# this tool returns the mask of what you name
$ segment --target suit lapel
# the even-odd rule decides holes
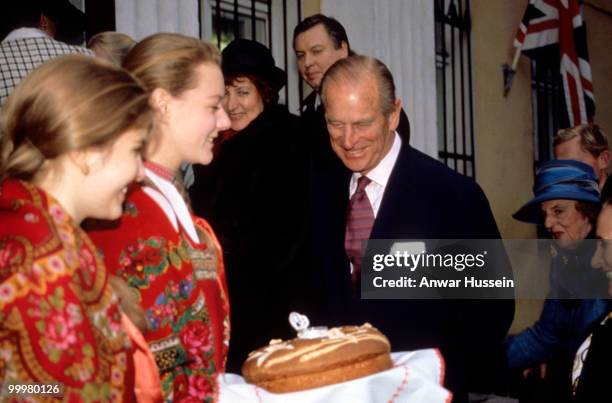
[[[414,185],[414,173],[410,166],[411,162],[410,153],[410,147],[406,142],[402,142],[399,155],[393,168],[383,195],[376,219],[372,228],[371,239],[386,239],[398,237],[402,237],[405,232],[412,232],[410,225],[406,226],[406,221],[400,218],[410,212],[413,206],[410,197],[410,190]]]

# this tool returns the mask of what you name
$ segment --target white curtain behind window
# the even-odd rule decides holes
[[[428,0],[321,0],[321,9],[323,14],[337,18],[346,29],[352,49],[358,53],[376,57],[385,63],[391,71],[395,80],[397,96],[401,99],[410,121],[411,131],[411,145],[437,159],[438,152],[436,114],[436,81],[434,15],[434,1]]]
[[[128,34],[138,41],[154,33],[161,32],[174,32],[196,37],[200,35],[198,8],[198,0],[115,0],[116,22],[116,31]]]

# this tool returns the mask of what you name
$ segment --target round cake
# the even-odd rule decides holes
[[[389,369],[393,366],[390,356],[390,345],[388,339],[375,328],[367,323],[361,326],[346,326],[328,329],[322,337],[312,338],[298,338],[286,341],[272,340],[269,345],[250,353],[242,368],[243,375],[248,382],[274,393],[285,393],[328,385],[358,378]]]

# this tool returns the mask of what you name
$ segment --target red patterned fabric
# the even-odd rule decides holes
[[[132,347],[122,326],[121,315],[115,294],[111,290],[106,269],[89,238],[53,198],[31,184],[14,180],[5,180],[0,187],[0,384],[7,382],[57,382],[64,385],[64,402],[101,402],[134,401],[134,370],[131,358]]]
[[[361,176],[358,180],[357,188],[350,200],[347,216],[347,220],[345,236],[345,248],[348,256],[353,268],[351,273],[353,284],[357,284],[360,276],[364,242],[368,240],[371,232],[374,220],[374,216],[372,207],[364,188],[372,181],[365,176]]]
[[[210,226],[202,218],[192,217],[201,242],[197,244],[191,241],[181,227],[177,230],[159,204],[149,195],[152,191],[163,200],[163,195],[148,185],[135,185],[128,193],[122,217],[116,222],[108,224],[95,223],[90,235],[102,253],[109,270],[126,280],[128,284],[135,289],[142,307],[145,311],[150,329],[145,335],[160,371],[164,401],[214,401],[217,394],[216,375],[224,371],[229,339],[229,310],[222,254],[219,244]]]

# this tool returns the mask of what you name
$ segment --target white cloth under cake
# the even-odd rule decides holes
[[[341,383],[298,392],[279,394],[270,393],[252,384],[248,384],[242,377],[234,374],[220,375],[218,379],[220,390],[219,403],[314,403],[341,402],[364,403],[390,402],[397,403],[405,402],[418,403],[444,403],[452,401],[452,394],[442,386],[444,378],[444,362],[438,350],[431,349],[408,352],[391,353],[394,368],[365,377]]]

